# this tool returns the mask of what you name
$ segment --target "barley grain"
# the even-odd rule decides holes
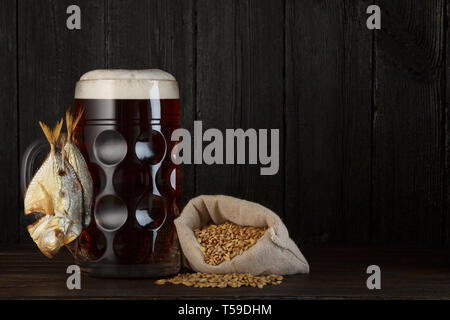
[[[247,226],[241,226],[228,222],[226,222],[220,225],[209,225],[202,228],[194,230],[196,238],[200,245],[200,248],[203,254],[205,262],[212,265],[217,265],[225,261],[229,261],[236,256],[241,254],[257,243],[258,239],[263,235],[267,228]]]
[[[178,274],[177,276],[167,279],[162,279],[155,281],[156,284],[161,285],[168,283],[175,284],[181,284],[187,286],[192,286],[198,288],[214,287],[221,288],[230,287],[237,288],[243,286],[248,286],[262,288],[266,285],[278,285],[282,283],[283,276],[274,275],[262,276],[254,276],[250,274],[238,274],[236,273],[219,275],[215,274],[202,273],[196,272],[198,273],[192,273]]]

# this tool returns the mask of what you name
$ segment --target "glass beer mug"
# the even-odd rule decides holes
[[[178,84],[173,76],[161,70],[96,70],[84,74],[76,84],[74,104],[75,114],[84,109],[83,115],[74,132],[74,141],[84,156],[94,183],[93,201],[90,221],[85,221],[82,232],[71,247],[77,263],[85,271],[93,275],[111,277],[152,277],[176,274],[180,268],[180,249],[173,221],[179,214],[180,202],[180,181],[179,166],[174,164],[171,158],[171,152],[176,143],[171,141],[172,132],[179,127],[180,113]],[[35,158],[32,151],[25,155],[25,161]],[[29,176],[30,166],[27,162],[25,166]]]

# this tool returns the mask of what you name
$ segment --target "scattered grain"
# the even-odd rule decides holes
[[[283,276],[274,275],[262,276],[256,276],[246,273],[241,273],[221,274],[223,275],[204,273],[197,272],[199,273],[190,273],[178,274],[177,276],[167,279],[162,279],[155,281],[155,284],[162,285],[167,283],[176,284],[182,284],[186,286],[192,286],[197,288],[214,287],[222,288],[229,287],[238,288],[236,287],[247,286],[262,288],[266,285],[280,285],[283,279]]]

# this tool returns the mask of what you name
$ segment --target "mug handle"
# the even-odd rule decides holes
[[[48,153],[49,146],[48,141],[42,138],[35,141],[28,146],[24,153],[22,157],[20,179],[20,184],[21,188],[22,196],[24,196],[28,185],[32,178],[36,160],[41,153],[46,152]]]

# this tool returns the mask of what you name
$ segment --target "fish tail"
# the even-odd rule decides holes
[[[55,143],[58,139],[62,128],[63,122],[63,120],[62,117],[55,127],[52,132],[52,133]]]
[[[71,112],[71,107],[69,107],[66,112],[66,122],[68,137],[68,141],[70,141],[72,136],[72,134],[80,119],[84,112],[84,108],[82,106],[75,119],[74,118]]]
[[[81,107],[78,113],[76,118],[73,123],[72,127],[72,131],[74,130],[82,116],[84,112],[84,107]]]
[[[44,134],[48,141],[51,145],[53,144],[53,140],[52,131],[46,124],[40,121],[39,120],[39,124],[44,133]]]
[[[68,141],[70,141],[72,132],[73,124],[73,117],[71,111],[71,107],[70,105],[66,111],[66,124],[68,139]]]
[[[48,141],[51,146],[51,149],[54,150],[55,143],[56,143],[59,137],[61,130],[63,122],[63,119],[60,119],[60,120],[57,124],[53,130],[52,130],[44,123],[40,121],[39,120],[39,125],[40,125]]]

